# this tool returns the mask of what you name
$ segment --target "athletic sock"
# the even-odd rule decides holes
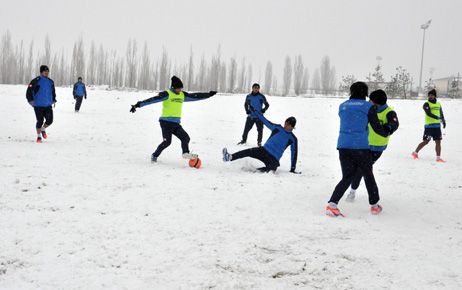
[[[337,204],[333,202],[329,202],[329,207],[333,208],[337,208]]]
[[[356,190],[357,189],[350,189],[350,193],[355,194]]]
[[[43,126],[41,129],[41,132],[45,132],[46,130],[45,126],[44,128]]]
[[[378,206],[378,204],[375,204],[370,206],[373,208],[377,208]]]

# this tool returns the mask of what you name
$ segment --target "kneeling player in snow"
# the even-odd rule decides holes
[[[285,122],[284,126],[274,124],[269,121],[258,111],[257,112],[252,106],[251,109],[257,118],[263,122],[263,124],[271,130],[271,135],[264,145],[263,147],[257,147],[244,150],[231,154],[224,147],[223,151],[223,161],[227,162],[230,161],[234,161],[245,157],[249,157],[257,159],[264,163],[265,167],[257,169],[262,172],[276,171],[276,170],[280,165],[279,161],[287,147],[291,147],[291,172],[296,173],[296,168],[298,149],[298,144],[296,136],[292,132],[296,124],[296,119],[293,117],[289,117]]]
[[[56,103],[56,96],[54,82],[49,77],[49,67],[43,64],[40,68],[40,75],[31,81],[28,87],[26,94],[27,100],[34,109],[36,117],[36,128],[37,136],[36,143],[42,143],[42,138],[47,139],[46,129],[53,123],[53,112],[52,105]]]
[[[339,108],[340,126],[340,130],[337,147],[342,171],[342,180],[337,184],[326,208],[326,214],[330,216],[343,216],[337,206],[338,203],[352,182],[357,171],[361,170],[364,178],[369,197],[369,202],[371,206],[371,214],[378,214],[382,211],[382,207],[377,203],[380,201],[378,188],[373,173],[373,163],[371,153],[369,149],[369,140],[368,123],[379,136],[386,137],[389,135],[384,129],[379,120],[377,114],[377,108],[366,100],[368,93],[368,86],[363,82],[356,82],[350,86],[350,99],[342,103]]]
[[[369,99],[377,108],[377,114],[380,122],[383,126],[386,132],[390,135],[394,133],[399,128],[399,123],[397,115],[393,108],[387,105],[387,94],[382,90],[376,90],[370,94]],[[387,148],[390,136],[384,137],[376,133],[369,123],[369,149],[371,152],[373,165],[380,158],[382,154]],[[355,199],[355,194],[363,175],[359,167],[351,184],[351,189],[345,201],[353,202]]]
[[[441,123],[445,129],[446,127],[446,123],[443,112],[441,104],[437,100],[436,91],[437,90],[433,89],[428,92],[428,101],[424,104],[423,108],[425,112],[425,127],[424,131],[423,140],[412,154],[412,159],[418,159],[418,152],[424,147],[433,139],[435,142],[436,162],[444,163],[445,162],[441,157],[441,139],[442,141]]]
[[[184,102],[197,101],[206,99],[216,94],[216,91],[211,91],[207,93],[188,93],[183,90],[183,83],[178,77],[174,76],[171,79],[171,87],[169,90],[161,92],[156,96],[136,103],[129,111],[135,114],[136,108],[140,108],[154,103],[163,102],[163,107],[162,114],[159,120],[162,131],[163,141],[158,147],[156,151],[151,156],[151,161],[156,162],[162,151],[168,147],[171,143],[172,135],[175,135],[180,140],[184,159],[196,159],[198,158],[197,154],[190,154],[189,146],[190,138],[181,125],[182,107]]]

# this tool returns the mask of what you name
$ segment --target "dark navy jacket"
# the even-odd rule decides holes
[[[56,96],[54,82],[49,78],[43,76],[39,76],[31,81],[29,85],[26,93],[26,97],[29,103],[31,103],[35,107],[48,107],[52,105],[52,104],[56,102]]]
[[[254,119],[258,118],[256,114],[257,111],[258,112],[263,114],[267,111],[269,107],[269,103],[267,102],[266,98],[263,94],[259,93],[255,95],[251,93],[251,94],[247,95],[244,106],[247,114],[248,114],[250,118]],[[256,112],[253,112],[252,113],[251,107],[255,109]]]
[[[338,139],[337,149],[354,149],[358,150],[363,149],[369,149],[369,145],[368,136],[369,136],[368,123],[370,123],[375,132],[380,135],[386,137],[390,134],[385,131],[383,126],[381,125],[377,115],[377,108],[367,101],[360,99],[349,99],[341,104],[339,108],[340,126],[340,131]]]
[[[291,132],[286,131],[282,125],[274,124],[269,121],[259,112],[255,112],[256,117],[260,119],[267,128],[271,130],[271,135],[263,146],[266,151],[275,158],[279,161],[287,147],[291,145],[291,170],[295,170],[297,161],[298,151],[298,141],[295,135]]]
[[[86,87],[84,83],[79,81],[80,82],[75,83],[73,89],[73,96],[76,97],[87,97]]]

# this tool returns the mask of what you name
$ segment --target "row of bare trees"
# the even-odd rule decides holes
[[[157,59],[152,57],[149,47],[146,43],[140,48],[138,42],[134,39],[128,39],[125,55],[120,54],[114,50],[110,50],[92,41],[88,48],[81,37],[73,45],[72,54],[68,55],[63,48],[59,51],[53,50],[50,39],[46,36],[43,48],[37,48],[32,40],[28,45],[23,40],[18,44],[13,42],[10,32],[5,32],[0,39],[0,84],[24,84],[37,75],[38,67],[42,64],[47,64],[50,68],[53,79],[58,86],[67,86],[75,82],[78,76],[82,76],[88,85],[106,85],[112,88],[129,88],[145,90],[163,90],[169,86],[170,76],[174,74],[183,79],[187,89],[192,91],[211,89],[229,93],[246,93],[253,82],[262,82],[265,94],[302,95],[310,92],[321,93],[328,93],[336,89],[335,69],[327,56],[322,59],[320,67],[315,69],[310,84],[310,77],[309,70],[300,54],[294,57],[286,56],[282,74],[282,86],[278,85],[278,77],[274,72],[272,61],[268,61],[263,76],[254,72],[252,64],[244,58],[238,59],[234,56],[226,60],[221,54],[221,48],[207,58],[203,55],[197,59],[191,47],[189,59],[183,63],[173,63],[165,48]]]

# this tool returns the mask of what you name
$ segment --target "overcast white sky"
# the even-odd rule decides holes
[[[9,29],[15,39],[42,41],[46,33],[50,36],[54,49],[70,49],[75,41],[81,34],[88,45],[92,39],[106,46],[124,51],[128,37],[134,37],[140,42],[147,42],[154,54],[160,52],[163,46],[168,50],[173,60],[182,60],[187,58],[191,44],[197,54],[215,52],[220,43],[224,57],[235,55],[239,57],[244,56],[254,64],[255,78],[258,78],[259,66],[263,73],[265,62],[270,58],[277,67],[281,66],[286,55],[302,54],[311,74],[323,55],[329,55],[339,75],[353,73],[359,78],[365,77],[375,64],[377,56],[381,56],[387,78],[397,65],[404,65],[418,79],[422,33],[419,25],[431,18],[433,22],[427,34],[426,57],[424,67],[424,78],[428,77],[430,68],[435,67],[434,77],[442,77],[462,71],[462,0],[454,0],[261,0],[177,0],[173,1],[135,0],[126,1],[104,0],[50,0],[46,1],[16,0],[2,3],[0,13],[0,34]]]

